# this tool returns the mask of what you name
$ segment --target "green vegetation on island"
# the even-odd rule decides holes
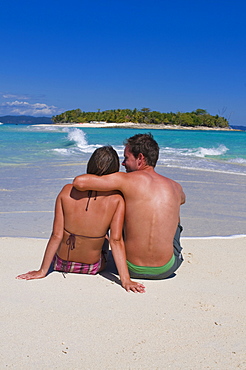
[[[194,111],[184,113],[180,112],[174,113],[162,113],[158,111],[152,111],[148,108],[143,108],[140,110],[134,109],[121,109],[92,112],[86,112],[79,110],[81,109],[70,110],[58,115],[52,117],[53,123],[86,123],[95,122],[118,123],[130,122],[135,123],[141,123],[153,125],[175,125],[189,127],[199,127],[199,126],[215,128],[230,128],[227,119],[218,115],[213,116],[203,109],[198,109]]]

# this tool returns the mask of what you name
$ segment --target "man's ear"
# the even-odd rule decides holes
[[[137,163],[139,167],[140,167],[145,164],[146,164],[145,158],[143,154],[141,153],[140,152],[137,158]]]

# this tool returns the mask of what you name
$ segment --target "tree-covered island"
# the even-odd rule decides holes
[[[152,125],[174,125],[188,127],[199,127],[222,128],[229,128],[229,124],[227,119],[218,115],[213,116],[203,109],[198,109],[194,111],[184,113],[180,112],[174,113],[162,113],[158,111],[152,111],[148,108],[143,108],[140,110],[136,109],[121,109],[92,112],[86,112],[79,110],[81,109],[70,110],[58,115],[52,117],[53,123],[88,123],[95,122],[118,123],[125,123],[129,122],[134,123],[142,123]]]

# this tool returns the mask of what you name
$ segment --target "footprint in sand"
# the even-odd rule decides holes
[[[193,254],[191,253],[184,253],[184,258],[187,263],[192,263],[193,261]]]

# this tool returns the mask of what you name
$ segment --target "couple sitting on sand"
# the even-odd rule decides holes
[[[123,165],[127,173],[119,172],[119,159],[115,150],[109,146],[98,148],[92,155],[87,166],[87,174],[76,177],[73,184],[66,184],[56,199],[55,214],[52,234],[47,245],[43,260],[39,270],[20,275],[16,278],[27,280],[46,277],[51,265],[55,271],[95,274],[105,269],[109,242],[122,285],[127,291],[144,292],[146,287],[140,283],[134,282],[129,278],[154,279],[163,279],[168,277],[176,271],[183,261],[180,243],[180,233],[183,229],[179,224],[180,205],[185,202],[185,195],[180,185],[174,181],[158,174],[154,170],[159,154],[159,147],[151,134],[138,134],[126,140]],[[124,240],[122,234],[124,223]]]

